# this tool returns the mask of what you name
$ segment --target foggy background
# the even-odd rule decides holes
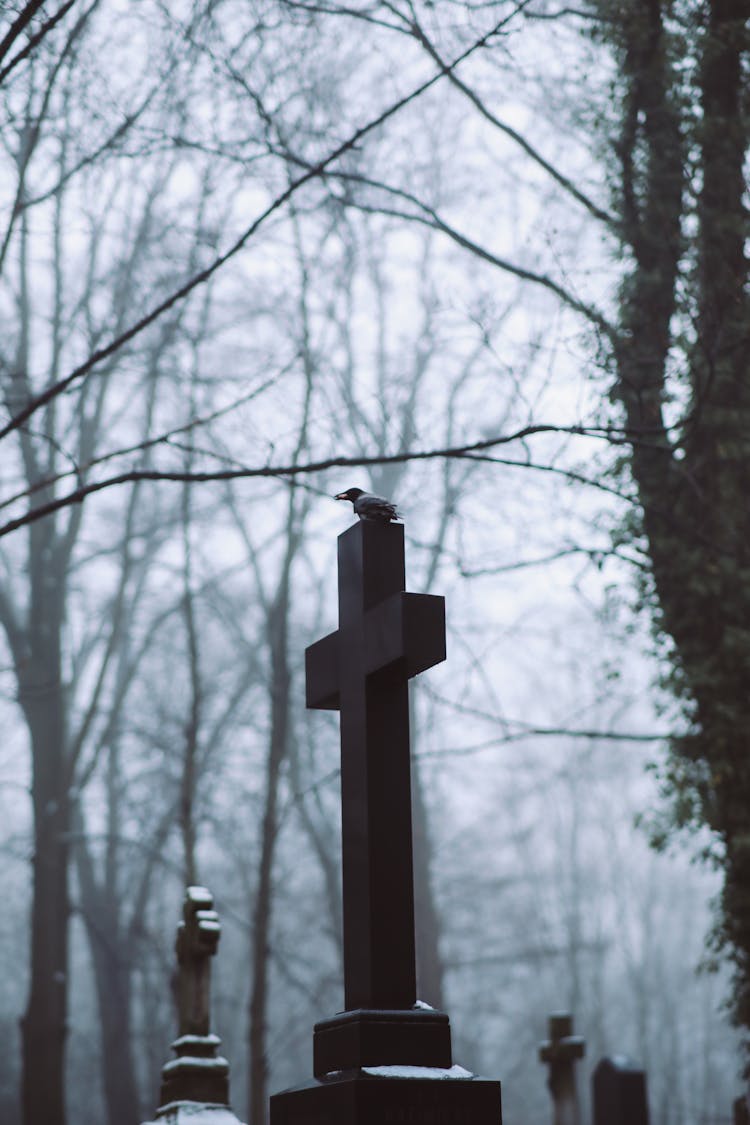
[[[613,59],[575,14],[553,19],[553,4],[385,3],[326,4],[96,0],[73,8],[3,85],[1,319],[9,411],[65,377],[205,270],[212,271],[119,348],[78,377],[2,444],[3,523],[88,483],[125,479],[0,537],[0,854],[4,905],[0,913],[0,1119],[20,1123],[20,1022],[28,999],[32,853],[31,744],[48,764],[62,748],[71,805],[67,1096],[70,1122],[127,1125],[151,1116],[177,1023],[170,988],[174,934],[186,882],[209,886],[223,927],[214,973],[213,1027],[230,1062],[233,1109],[248,1114],[249,1026],[261,1029],[254,1065],[271,1093],[310,1076],[312,1023],[341,1009],[338,716],[304,709],[304,647],[336,627],[336,537],[354,518],[332,495],[354,484],[396,500],[405,518],[408,589],[447,597],[448,661],[411,684],[420,999],[450,1012],[456,1062],[501,1081],[507,1121],[549,1121],[549,1097],[536,1051],[550,1013],[569,1009],[588,1047],[578,1077],[586,1116],[590,1070],[603,1053],[627,1054],[647,1069],[653,1125],[725,1122],[740,1086],[737,1041],[723,1006],[730,992],[726,970],[704,971],[718,873],[695,858],[707,839],[684,838],[657,855],[647,838],[663,804],[652,769],[685,719],[661,683],[667,659],[644,611],[644,551],[626,534],[634,493],[616,443],[572,427],[605,427],[612,418],[607,361],[591,308],[610,317],[624,263],[615,241],[568,187],[607,210],[607,152],[597,128],[613,113]],[[521,432],[514,441],[449,456],[341,468],[329,460],[453,449]],[[488,46],[475,49],[457,71],[475,97],[444,77],[410,101],[408,95],[502,21]],[[127,1069],[133,1103],[107,1103],[106,1074]],[[312,170],[402,98],[405,103],[315,175]],[[30,614],[39,632],[33,657],[18,638],[18,623]],[[36,659],[38,677],[25,690],[18,672]],[[148,473],[213,479],[143,479]],[[278,469],[322,464],[296,476]]]

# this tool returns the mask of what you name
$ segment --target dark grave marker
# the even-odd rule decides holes
[[[162,1083],[157,1118],[172,1118],[183,1103],[227,1107],[229,1098],[228,1062],[216,1053],[221,1040],[210,1031],[210,993],[211,959],[216,953],[220,936],[220,926],[211,894],[205,887],[187,887],[183,907],[183,918],[178,927],[175,947],[178,961],[177,990],[178,1020],[178,1037],[171,1045],[177,1056],[162,1067]]]
[[[307,707],[340,710],[341,720],[344,992],[346,1013],[315,1026],[314,1073],[318,1075],[352,1066],[400,1063],[451,1066],[450,1032],[447,1015],[414,1008],[416,993],[409,736],[408,678],[445,659],[445,615],[443,598],[405,593],[403,526],[363,520],[338,538],[339,629],[306,650]]]
[[[619,1056],[601,1059],[594,1072],[592,1079],[594,1125],[649,1125],[649,1115],[645,1072],[626,1057]]]
[[[556,1014],[549,1017],[549,1039],[540,1045],[539,1053],[540,1061],[548,1065],[549,1069],[548,1085],[553,1102],[553,1125],[580,1125],[580,1114],[577,1091],[575,1067],[576,1061],[583,1057],[585,1049],[584,1038],[573,1034],[573,1020],[570,1014]]]
[[[445,659],[445,615],[443,598],[405,593],[404,531],[402,525],[361,520],[338,537],[339,628],[306,651],[307,707],[340,710],[342,813],[344,992],[346,1010],[315,1025],[313,1049],[313,1083],[271,1097],[271,1125],[500,1125],[500,1083],[475,1078],[453,1066],[448,1015],[417,1004],[416,988],[408,692],[408,679]]]

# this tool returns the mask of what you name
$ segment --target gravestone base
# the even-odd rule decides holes
[[[276,1094],[270,1098],[270,1125],[501,1125],[501,1082],[476,1077],[456,1078],[443,1076],[439,1070],[433,1070],[434,1077],[402,1077],[396,1073],[374,1075],[361,1070],[340,1072]],[[411,1071],[417,1068],[395,1067],[387,1069]]]
[[[229,1067],[226,1059],[215,1054],[220,1041],[217,1036],[210,1034],[205,1036],[185,1035],[178,1038],[172,1045],[178,1057],[165,1064],[162,1070],[162,1080],[160,1096],[160,1107],[183,1101],[211,1104],[227,1105],[229,1100]],[[163,1112],[161,1107],[156,1114]]]
[[[317,1023],[314,1029],[313,1052],[313,1073],[317,1079],[335,1071],[347,1071],[369,1066],[405,1064],[449,1069],[452,1064],[450,1025],[448,1015],[432,1008],[393,1009],[357,1009],[341,1013]]]

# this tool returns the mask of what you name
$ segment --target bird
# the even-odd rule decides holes
[[[366,492],[360,488],[352,487],[338,494],[334,498],[338,500],[347,500],[352,503],[355,514],[362,520],[381,522],[390,522],[402,518],[395,505],[388,500]]]

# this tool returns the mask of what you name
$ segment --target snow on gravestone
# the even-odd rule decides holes
[[[163,1110],[159,1110],[155,1121],[143,1123],[145,1125],[241,1125],[234,1113],[227,1107],[193,1102],[174,1103]]]

